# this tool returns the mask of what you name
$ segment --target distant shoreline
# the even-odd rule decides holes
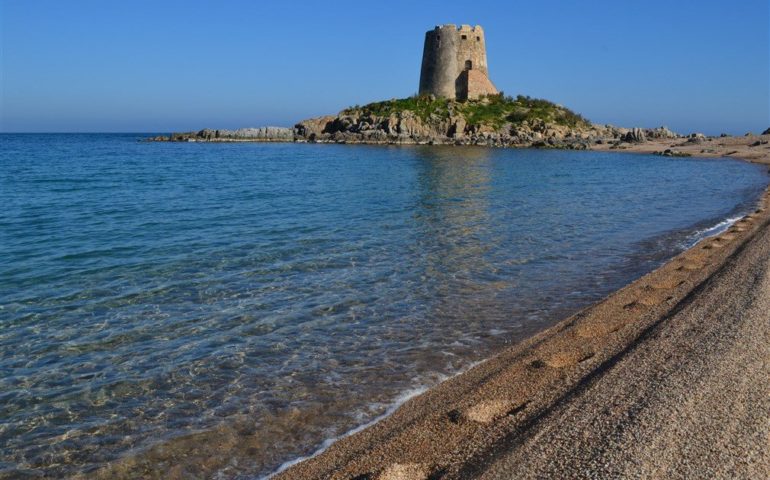
[[[761,135],[747,134],[743,136],[723,136],[717,137],[694,134],[687,136],[677,135],[666,138],[649,138],[650,134],[654,135],[659,129],[615,129],[603,132],[613,135],[602,137],[583,137],[575,136],[570,140],[561,139],[550,142],[541,140],[519,144],[501,144],[494,140],[487,141],[472,138],[467,141],[460,141],[446,137],[430,138],[390,137],[381,140],[352,138],[342,139],[325,138],[321,139],[310,139],[297,135],[296,130],[283,127],[264,127],[268,129],[281,130],[280,135],[245,138],[219,137],[206,130],[168,136],[149,137],[143,141],[152,142],[226,143],[296,143],[354,145],[426,145],[449,146],[474,146],[498,148],[525,148],[570,149],[615,152],[641,153],[675,157],[729,157],[762,163],[770,147],[770,129]],[[638,140],[633,140],[634,132],[641,132]]]

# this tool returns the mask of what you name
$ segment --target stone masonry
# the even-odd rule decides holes
[[[499,93],[488,77],[488,72],[484,32],[481,26],[472,27],[468,25],[457,26],[449,23],[449,25],[437,26],[433,30],[426,32],[421,72],[419,93],[432,95],[464,101],[470,99],[475,99],[482,95]]]

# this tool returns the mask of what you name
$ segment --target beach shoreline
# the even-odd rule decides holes
[[[770,221],[770,190],[768,186],[755,212],[744,217],[723,233],[705,239],[661,266],[591,306],[518,344],[506,349],[472,368],[406,401],[389,416],[339,439],[310,458],[290,463],[273,478],[467,478],[479,476],[505,457],[514,438],[524,437],[541,427],[556,408],[591,384],[602,381],[602,377],[642,342],[686,304],[696,301],[703,289],[730,262],[738,261],[748,245],[767,232]],[[668,150],[685,156],[733,158],[770,166],[770,147],[754,136],[704,139],[661,139],[615,148],[611,145],[597,145],[593,150],[648,154]],[[501,468],[496,476],[504,476],[512,471]],[[561,459],[545,459],[560,464]]]
[[[382,415],[339,436],[325,440],[320,448],[309,456],[286,461],[269,478],[416,478],[471,478],[485,474],[489,454],[501,463],[512,438],[523,438],[540,427],[555,408],[605,374],[607,364],[616,362],[646,334],[664,323],[670,314],[718,271],[728,258],[754,235],[745,220],[718,235],[708,237],[658,268],[568,318],[556,318],[552,326],[512,346],[490,352],[489,357],[468,367],[437,385],[401,396]],[[649,140],[637,143],[596,144],[593,152],[650,154],[672,150],[672,157],[723,158],[770,166],[770,145],[761,143],[770,136]],[[185,478],[198,472],[174,461],[158,446],[151,455],[118,459],[91,473],[91,478],[130,478],[139,471],[152,478]],[[222,451],[241,448],[227,443],[238,438],[225,432],[220,436],[192,435],[179,440],[183,446],[203,458],[206,471],[213,471],[223,464]],[[754,212],[749,224],[752,228],[768,212],[770,185],[760,198],[762,212]],[[713,245],[705,252],[698,249],[705,244]],[[669,266],[679,261],[672,273]],[[685,257],[690,251],[695,258]]]

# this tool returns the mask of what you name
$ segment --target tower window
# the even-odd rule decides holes
[[[467,35],[463,35],[461,36],[462,40],[467,40]]]
[[[477,42],[480,42],[480,36],[477,36],[476,39]]]
[[[472,68],[472,61],[470,60],[466,60],[465,63],[465,70],[471,70]]]

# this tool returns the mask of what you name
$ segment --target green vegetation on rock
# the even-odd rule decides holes
[[[377,102],[362,106],[356,106],[343,110],[342,114],[350,115],[352,114],[380,116],[388,116],[408,111],[412,112],[423,121],[434,118],[443,120],[455,116],[462,116],[469,125],[488,125],[498,129],[506,124],[518,125],[526,121],[530,124],[541,121],[545,123],[573,127],[590,127],[590,122],[579,114],[549,101],[520,95],[515,98],[501,94],[485,96],[479,99],[462,102],[425,95]]]
[[[401,99],[394,99],[372,103],[362,106],[357,105],[346,109],[341,112],[343,114],[361,113],[365,115],[372,115],[385,117],[407,111],[411,111],[422,120],[425,121],[433,115],[442,118],[448,118],[449,114],[449,110],[450,100],[426,95],[420,96],[413,96]]]
[[[566,108],[546,100],[533,98],[519,95],[515,99],[502,93],[498,95],[488,96],[477,101],[460,104],[460,110],[469,124],[488,124],[498,127],[506,123],[520,124],[527,120],[530,124],[537,121],[571,127],[590,126],[590,122],[578,114]]]

